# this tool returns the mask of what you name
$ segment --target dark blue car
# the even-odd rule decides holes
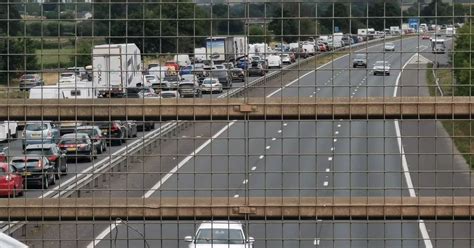
[[[182,75],[192,74],[193,70],[193,66],[191,65],[187,66],[185,66],[181,68],[179,74]]]
[[[245,70],[248,68],[250,63],[248,59],[240,59],[237,63],[237,67],[242,69]]]

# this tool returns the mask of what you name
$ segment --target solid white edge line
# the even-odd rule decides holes
[[[237,122],[234,120],[220,130],[213,136],[196,149],[190,154],[185,158],[176,166],[156,183],[156,184],[141,197],[143,198],[148,198],[160,188],[168,179],[184,165],[189,161],[198,153],[201,151],[215,139],[227,130]],[[118,225],[117,223],[113,223],[103,231],[92,241],[87,245],[87,248],[93,248],[98,245],[98,243],[113,231]]]
[[[399,124],[399,120],[394,121],[397,139],[398,147],[401,155],[403,172],[408,189],[410,197],[416,197],[416,192],[415,192],[408,165],[407,161],[402,142],[401,133]],[[420,219],[418,222],[419,229],[423,239],[426,248],[432,248],[433,246],[424,221]],[[398,93],[399,82],[402,74],[404,70],[409,63],[418,53],[416,53],[411,57],[409,58],[400,71],[399,75],[397,77],[395,84],[393,96],[396,97]]]

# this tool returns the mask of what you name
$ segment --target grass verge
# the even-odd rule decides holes
[[[452,139],[455,145],[466,161],[470,165],[470,169],[474,169],[474,143],[471,136],[474,134],[474,126],[471,120],[443,120],[441,123]],[[436,69],[436,75],[439,80],[440,87],[444,96],[453,96],[454,89],[454,83],[451,69],[447,68]],[[441,95],[436,84],[436,80],[432,72],[433,65],[429,63],[426,77],[429,90],[431,96],[441,96]]]
[[[51,69],[64,67],[70,64],[71,62],[71,56],[75,54],[75,49],[73,48],[62,48],[60,49],[40,49],[36,50],[36,55],[38,63],[39,66],[47,69]]]

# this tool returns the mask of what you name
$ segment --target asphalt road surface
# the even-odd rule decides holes
[[[166,197],[172,196],[189,197],[212,196],[239,197],[263,196],[270,197],[297,196],[427,196],[471,195],[471,175],[463,160],[456,156],[450,140],[436,121],[409,121],[377,120],[363,121],[336,120],[332,121],[260,121],[202,124],[179,134],[181,138],[170,142],[156,154],[159,159],[146,159],[138,169],[130,169],[131,175],[123,175],[124,180],[109,184],[107,190],[97,190],[94,195],[101,196],[126,194],[127,196]],[[398,221],[384,220],[363,221],[359,220],[298,220],[247,221],[248,234],[256,239],[255,247],[423,247],[431,245],[438,247],[468,247],[474,232],[470,223],[463,221],[426,221],[422,223],[411,220]],[[395,42],[397,51],[383,53],[381,44],[357,53],[367,53],[369,68],[353,69],[351,55],[341,58],[304,76],[282,90],[266,95],[270,97],[292,96],[311,97],[344,97],[393,96],[397,87],[397,95],[424,95],[426,68],[407,64],[408,60],[416,53],[441,63],[448,60],[441,55],[434,56],[429,51],[431,43],[415,38]],[[184,236],[193,235],[200,221],[169,221],[123,222],[116,224],[94,222],[49,224],[49,231],[40,232],[43,247],[63,246],[82,247],[89,244],[101,247],[185,247]],[[388,61],[392,66],[390,76],[372,76],[371,65],[379,60]],[[149,190],[158,179],[156,173],[162,177],[174,168],[178,169],[153,191]],[[154,167],[156,172],[146,176],[138,174]],[[91,237],[98,237],[97,242],[90,244]],[[205,143],[208,138],[215,135],[213,141]],[[196,156],[187,157],[194,149]],[[400,143],[404,149],[404,157],[400,151]],[[443,167],[444,173],[433,171]]]

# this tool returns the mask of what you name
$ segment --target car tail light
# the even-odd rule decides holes
[[[7,182],[8,181],[11,181],[12,180],[12,176],[9,174],[7,174],[5,178]]]
[[[43,162],[42,161],[38,161],[37,166],[37,168],[43,168]]]
[[[55,161],[58,157],[56,155],[52,155],[48,157],[48,160],[51,161]]]
[[[111,131],[116,131],[120,130],[120,128],[118,124],[116,123],[114,123],[111,128]]]
[[[47,137],[50,138],[52,137],[52,135],[51,131],[48,131]]]

